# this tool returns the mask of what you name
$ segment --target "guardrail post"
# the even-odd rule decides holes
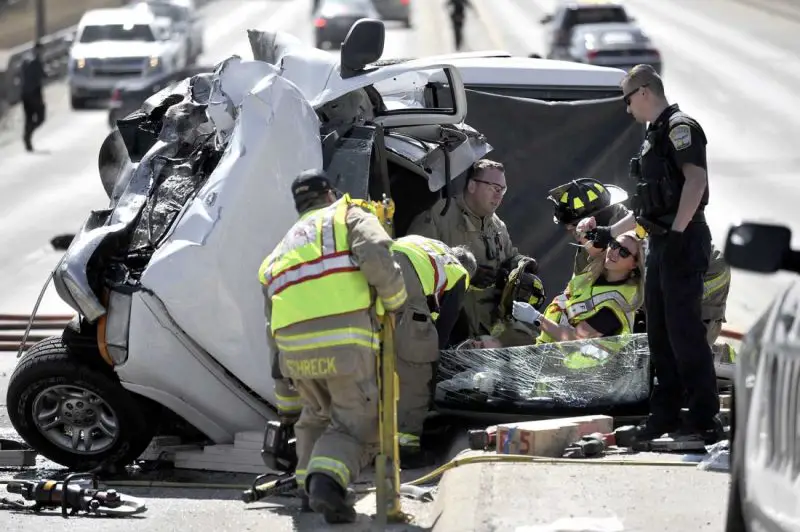
[[[36,41],[40,41],[46,34],[46,21],[45,0],[36,0]]]

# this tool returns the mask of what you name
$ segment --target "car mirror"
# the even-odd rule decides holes
[[[789,264],[792,253],[791,246],[791,231],[787,226],[765,224],[749,222],[736,225],[730,229],[727,237],[724,255],[725,261],[732,267],[760,273],[773,273],[786,268]]]
[[[366,18],[356,21],[349,31],[342,44],[340,60],[343,77],[349,77],[360,74],[365,66],[379,60],[383,54],[385,42],[385,28],[383,22],[379,20]]]
[[[540,20],[540,24],[546,24],[552,21],[554,19],[553,18],[552,14],[546,14],[548,15],[544,15]]]

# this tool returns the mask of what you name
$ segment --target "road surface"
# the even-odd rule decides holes
[[[741,219],[770,219],[798,229],[800,182],[794,178],[800,113],[795,87],[800,79],[800,21],[749,5],[746,0],[673,0],[669,3],[633,0],[625,3],[662,51],[668,96],[700,121],[708,134],[711,199],[708,214],[716,244],[721,248],[729,225]],[[476,524],[476,530],[520,530],[573,515],[617,516],[628,530],[651,530],[645,524],[654,524],[660,530],[722,530],[728,476],[679,467],[637,468],[608,470],[596,467],[527,466],[487,469],[491,466],[470,466],[458,484],[441,498]],[[71,112],[63,84],[49,88],[50,119],[35,137],[36,154],[27,154],[16,134],[4,133],[0,145],[0,312],[29,312],[44,278],[59,258],[46,243],[55,234],[75,231],[91,208],[105,208],[106,200],[96,174],[96,152],[107,131],[104,111]],[[244,29],[279,27],[310,40],[309,0],[261,1],[219,0],[206,7],[208,63],[238,52],[249,58]],[[112,524],[139,530],[172,530],[176,519],[204,530],[311,529],[293,522],[293,517],[243,510],[240,504],[207,492],[201,501],[195,495],[153,492],[148,519]],[[472,0],[482,21],[470,21],[466,40],[474,49],[503,48],[517,55],[542,51],[538,19],[554,5],[552,0]],[[440,1],[418,2],[414,6],[414,29],[391,28],[387,35],[386,57],[452,51]],[[763,276],[734,272],[728,319],[732,327],[745,330],[789,279],[789,275]],[[35,517],[14,516],[9,530],[33,530]],[[2,373],[10,374],[14,357],[0,353],[0,398],[4,397]],[[51,290],[44,307],[47,312],[65,310]],[[436,530],[462,530],[444,518]],[[421,524],[432,520],[428,507],[420,508]],[[50,520],[48,526],[62,526],[60,520]],[[85,521],[74,528],[93,526]]]

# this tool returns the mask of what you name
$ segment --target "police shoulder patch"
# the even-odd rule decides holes
[[[676,150],[682,150],[691,146],[692,140],[691,127],[685,124],[680,124],[670,130],[669,137],[673,145]]]

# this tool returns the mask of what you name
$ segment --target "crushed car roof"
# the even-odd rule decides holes
[[[491,58],[479,57],[466,57],[462,58],[452,58],[447,61],[458,69],[466,85],[495,85],[546,86],[574,86],[617,87],[626,73],[622,69],[596,66],[573,62],[523,57]]]

